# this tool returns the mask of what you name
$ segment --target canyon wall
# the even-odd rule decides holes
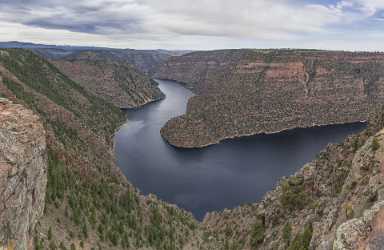
[[[121,108],[135,108],[163,98],[163,94],[157,86],[157,84],[146,75],[138,71],[135,67],[128,63],[118,60],[113,57],[101,56],[95,52],[83,52],[78,54],[63,58],[59,60],[52,60],[52,63],[62,72],[72,80],[78,83],[93,95],[97,96],[114,105]]]
[[[162,136],[171,144],[178,147],[201,147],[217,143],[224,139],[263,133],[272,133],[293,128],[363,121],[367,119],[368,110],[373,106],[384,101],[384,54],[298,50],[225,50],[221,51],[197,52],[169,59],[158,71],[154,77],[178,81],[194,91],[197,95],[189,100],[186,114],[170,120],[161,131]]]
[[[31,249],[35,227],[38,221],[43,214],[47,179],[47,150],[45,136],[45,131],[39,117],[28,110],[21,105],[17,105],[12,103],[6,99],[0,98],[0,249]]]

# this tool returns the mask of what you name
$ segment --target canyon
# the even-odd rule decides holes
[[[12,221],[13,225],[23,226],[14,231],[18,238],[11,237],[1,239],[6,249],[26,249],[30,242],[34,249],[90,249],[94,248],[109,249],[179,249],[196,230],[197,224],[191,214],[160,200],[153,195],[144,196],[130,184],[115,163],[112,147],[112,138],[115,131],[126,118],[119,108],[94,95],[62,73],[50,62],[31,51],[20,49],[0,50],[0,95],[17,105],[9,121],[10,125],[1,123],[1,141],[7,149],[0,154],[6,153],[5,157],[11,158],[12,154],[18,154],[15,164],[11,169],[20,169],[20,176],[30,181],[27,187],[18,186],[16,191],[20,191],[20,202],[26,203],[23,213],[36,209],[27,215],[23,215],[19,210],[9,212],[1,217],[2,222]],[[12,190],[14,181],[18,180],[18,174],[13,178],[7,172],[1,173],[1,189]],[[25,154],[21,154],[17,149],[9,144],[19,138],[24,142]],[[44,128],[35,129],[27,122],[38,115]],[[42,188],[36,188],[34,207],[30,207],[32,189],[35,185]],[[43,160],[39,158],[39,148],[48,156]],[[1,119],[6,119],[8,114],[1,112]],[[32,149],[36,152],[31,155],[27,153]],[[45,175],[36,175],[45,171]],[[46,193],[43,189],[46,181]],[[1,231],[3,238],[6,231]],[[19,198],[11,196],[11,200]],[[31,220],[25,220],[28,215]],[[8,241],[13,243],[8,247]],[[26,128],[31,129],[25,133]]]
[[[191,214],[150,194],[144,195],[128,181],[114,161],[112,136],[126,118],[119,108],[120,104],[109,100],[90,86],[56,66],[53,60],[24,49],[0,49],[0,165],[0,191],[11,194],[0,196],[3,200],[0,220],[3,225],[17,225],[0,230],[1,247],[7,249],[162,249],[211,249],[319,249],[380,249],[383,240],[382,221],[384,205],[383,186],[384,166],[384,111],[377,103],[382,101],[382,54],[369,53],[324,52],[314,51],[242,51],[196,52],[169,59],[156,74],[157,77],[178,80],[198,94],[190,99],[186,115],[172,120],[162,130],[162,135],[172,144],[183,147],[199,147],[218,142],[222,139],[249,134],[276,132],[290,128],[368,120],[369,124],[365,130],[349,137],[341,143],[330,145],[315,158],[291,176],[283,178],[258,202],[207,214],[202,222],[196,221]],[[129,91],[140,91],[144,88],[133,88]],[[87,59],[85,69],[92,63]],[[139,80],[134,84],[145,84]],[[131,105],[142,105],[137,101]]]
[[[173,80],[180,82],[197,94],[189,100],[186,114],[172,119],[160,130],[165,140],[176,147],[189,148],[204,147],[226,139],[257,134],[272,133],[290,129],[365,121],[370,109],[383,101],[384,77],[384,53],[364,53],[305,50],[256,50],[244,49],[201,52],[195,52],[171,58],[159,68],[155,76],[160,79]]]

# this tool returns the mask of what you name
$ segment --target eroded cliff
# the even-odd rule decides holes
[[[156,77],[163,79],[176,80],[192,89],[197,95],[189,100],[186,114],[170,120],[160,131],[164,138],[171,144],[178,147],[201,147],[217,143],[224,139],[263,133],[272,133],[293,128],[363,121],[367,119],[368,109],[384,100],[384,55],[379,53],[365,53],[337,52],[302,50],[223,50],[225,51],[197,52],[169,59],[158,71]]]
[[[47,179],[47,151],[44,128],[38,116],[21,105],[14,104],[6,99],[0,98],[0,249],[26,249],[32,246],[33,242],[33,237],[36,224],[43,214],[45,203],[45,198]]]
[[[62,72],[74,81],[80,84],[83,88],[91,93],[120,108],[135,108],[160,99],[164,97],[157,84],[146,75],[138,71],[135,67],[128,63],[120,60],[115,59],[112,55],[108,57],[108,55],[102,56],[95,52],[84,52],[70,56],[69,58],[65,57],[59,60],[52,60],[52,62]]]

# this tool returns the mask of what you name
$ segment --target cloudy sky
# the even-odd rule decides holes
[[[0,41],[23,41],[56,44],[89,45],[125,48],[150,49],[160,48],[167,49],[210,49],[233,48],[311,48],[328,49],[384,51],[384,0],[0,0]]]

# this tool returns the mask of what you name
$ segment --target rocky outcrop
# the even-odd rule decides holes
[[[170,120],[161,130],[162,136],[171,144],[178,147],[201,147],[217,143],[224,139],[263,133],[272,133],[294,128],[354,122],[367,120],[368,111],[375,105],[384,101],[384,54],[298,50],[226,50],[222,51],[196,52],[169,59],[158,71],[155,77],[181,82],[198,94],[189,100],[186,114]]]
[[[377,203],[369,209],[365,210],[362,217],[353,219],[346,222],[339,226],[336,233],[336,238],[333,245],[333,250],[340,250],[357,249],[361,250],[365,249],[378,250],[382,249],[384,245],[384,201],[382,201]]]
[[[45,204],[45,196],[47,180],[47,152],[44,128],[39,118],[31,111],[20,105],[13,104],[8,100],[0,98],[0,204],[0,249],[31,249],[31,246],[36,223],[42,216]]]
[[[69,58],[64,58],[60,60],[53,60],[52,63],[59,68],[61,72],[68,76],[69,78],[78,83],[93,95],[97,96],[114,105],[120,108],[135,108],[157,100],[162,99],[164,95],[157,86],[157,84],[146,75],[140,72],[128,63],[117,60],[113,57],[107,57],[108,54],[102,57],[96,52],[83,52],[75,56],[73,55]]]
[[[351,136],[342,143],[335,145],[329,145],[326,150],[320,153],[315,160],[307,164],[293,176],[283,178],[274,190],[266,194],[263,200],[257,203],[241,206],[232,210],[210,213],[204,219],[203,226],[209,236],[215,241],[231,249],[315,249],[319,250],[344,249],[382,249],[383,243],[383,222],[384,144],[384,130],[377,131],[377,126],[373,125],[360,134]]]

